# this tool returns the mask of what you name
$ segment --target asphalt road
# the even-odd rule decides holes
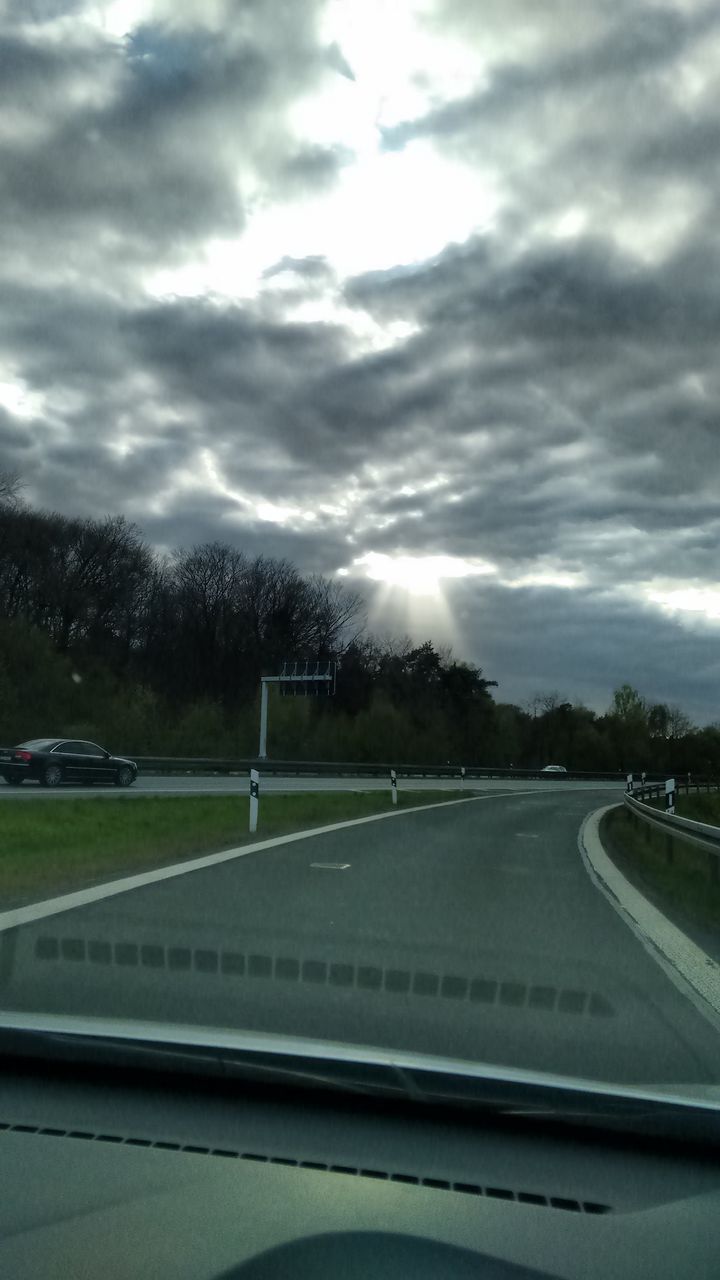
[[[534,793],[497,795],[330,832],[185,874],[0,934],[0,1003],[4,1008],[242,1027],[450,1055],[491,1063],[624,1082],[719,1082],[718,1035],[672,983],[590,881],[577,846],[578,831],[586,812],[617,797],[617,790],[569,788]]]
[[[124,790],[117,787],[64,785],[55,789],[46,788],[30,780],[20,787],[9,786],[0,778],[0,799],[45,800],[64,796],[89,797],[104,795],[130,798],[145,795],[210,795],[248,795],[249,785],[248,776],[140,776],[131,788]],[[261,774],[261,791],[270,793],[286,792],[361,791],[390,790],[390,778],[374,777],[346,777],[278,776]],[[469,780],[464,784],[469,791],[524,791],[537,789],[543,791],[554,788],[569,789],[597,790],[599,783],[564,780],[553,777],[546,780],[480,779]],[[398,784],[402,790],[459,790],[463,785],[459,776],[455,778],[400,778]],[[609,784],[613,790],[623,792],[623,783]]]

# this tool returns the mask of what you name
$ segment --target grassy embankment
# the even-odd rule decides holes
[[[608,852],[627,878],[681,927],[685,924],[720,935],[720,857],[675,836],[671,837],[635,817],[623,806],[613,810],[604,818],[601,834]],[[720,827],[720,792],[678,797],[676,809],[678,815]]]
[[[314,793],[264,796],[261,801],[259,826],[255,836],[248,833],[248,798],[221,796],[176,798],[148,797],[73,799],[63,795],[39,801],[3,799],[0,803],[0,907],[66,892],[126,874],[132,874],[188,858],[310,828],[389,811],[392,807],[390,793]],[[462,798],[463,792],[399,791],[398,809]]]

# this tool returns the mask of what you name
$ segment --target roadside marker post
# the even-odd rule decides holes
[[[393,805],[397,805],[398,801],[397,784],[397,775],[395,769],[391,769],[390,777],[391,779],[392,801]]]
[[[627,783],[626,790],[628,793],[632,793],[633,789],[633,774],[628,772],[626,779]]]
[[[259,772],[255,769],[250,769],[250,799],[249,822],[249,830],[251,834],[257,832],[259,803]]]
[[[460,771],[461,779],[461,786],[464,790],[464,786],[466,771],[465,767],[463,766]]]
[[[675,778],[667,780],[665,784],[665,805],[667,814],[674,814],[675,810],[675,797],[676,783]]]

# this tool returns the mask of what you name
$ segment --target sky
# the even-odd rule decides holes
[[[704,0],[596,0],[200,0],[6,0],[0,16],[0,467],[18,473],[30,505],[93,518],[122,512],[162,551],[218,539],[248,552],[288,557],[306,573],[337,575],[366,597],[371,629],[444,643],[498,682],[498,700],[522,702],[550,690],[603,711],[620,682],[685,709],[699,724],[720,720],[720,364],[716,358],[720,320],[720,7]]]

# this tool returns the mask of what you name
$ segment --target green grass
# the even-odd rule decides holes
[[[688,926],[719,935],[720,929],[720,858],[681,838],[667,836],[638,817],[633,817],[625,806],[617,806],[606,815],[601,826],[601,837],[608,853],[631,882],[681,927]],[[682,816],[694,817],[703,821],[711,821],[706,808],[701,812],[684,804],[677,807]],[[717,801],[717,797],[701,796],[700,801],[713,800]],[[691,797],[691,803],[694,807],[696,798]]]
[[[119,799],[73,799],[61,797],[41,801],[5,800],[0,806],[0,906],[5,909],[19,902],[64,893],[125,874],[131,874],[187,858],[309,828],[388,811],[392,808],[389,792],[369,793],[313,793],[263,796],[257,834],[248,833],[249,801],[247,797],[214,796],[178,798],[150,797]],[[398,791],[398,809],[433,804],[464,797],[462,792]]]
[[[676,796],[675,813],[679,816],[713,825],[720,826],[720,792],[698,792],[687,795],[683,793]],[[649,802],[652,807],[665,812],[665,799],[654,799]]]
[[[720,826],[720,793],[716,792],[701,792],[688,795],[678,795],[674,812],[680,816],[714,825]]]

